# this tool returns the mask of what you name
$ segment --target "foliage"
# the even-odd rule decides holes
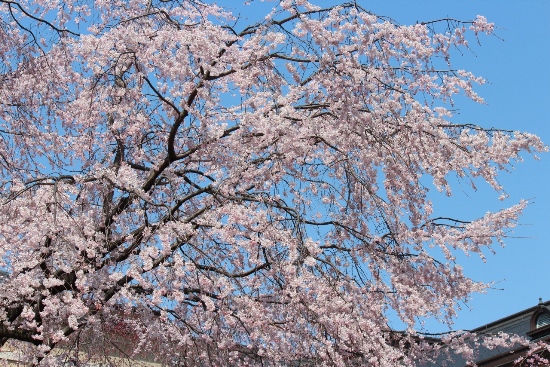
[[[453,123],[454,100],[458,94],[482,103],[472,87],[485,81],[450,64],[452,50],[468,48],[466,35],[491,34],[493,26],[482,17],[466,22],[449,19],[403,26],[367,11],[354,2],[322,9],[302,0],[281,0],[260,23],[248,25],[226,9],[196,0],[0,1],[1,60],[0,78],[0,165],[1,169],[0,250],[1,265],[8,273],[0,287],[0,335],[3,341],[29,341],[35,365],[59,364],[59,353],[49,353],[57,344],[77,346],[82,330],[109,337],[120,326],[135,342],[128,354],[150,353],[166,364],[238,365],[308,361],[326,365],[343,365],[354,361],[377,366],[407,365],[435,357],[443,342],[462,352],[465,338],[428,339],[415,329],[419,317],[434,317],[451,324],[456,302],[485,287],[465,276],[454,258],[455,250],[479,253],[496,241],[502,241],[527,203],[523,202],[473,221],[433,216],[427,181],[451,195],[447,178],[453,174],[465,180],[482,179],[501,192],[496,175],[526,152],[546,150],[535,135]],[[394,311],[407,328],[395,331],[387,319]],[[66,358],[78,358],[77,348],[67,348]]]

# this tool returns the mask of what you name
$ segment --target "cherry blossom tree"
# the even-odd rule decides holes
[[[492,32],[494,26],[481,16],[471,21],[445,19],[405,26],[367,11],[356,1],[323,9],[304,0],[280,0],[259,23],[247,24],[228,9],[200,0],[128,0],[90,1],[0,0],[0,170],[0,266],[6,272],[0,285],[0,342],[23,342],[34,365],[52,365],[81,357],[79,346],[86,340],[125,339],[124,352],[129,357],[144,355],[169,365],[271,365],[306,361],[325,366],[357,364],[379,366],[411,365],[434,358],[441,350],[455,350],[473,358],[473,350],[464,334],[429,339],[418,327],[418,319],[431,317],[452,325],[456,303],[487,287],[468,278],[454,259],[457,251],[477,253],[505,239],[527,202],[473,219],[435,217],[428,193],[435,189],[451,194],[450,175],[466,180],[483,180],[504,195],[496,175],[520,159],[520,153],[547,150],[535,135],[454,122],[454,99],[460,94],[482,103],[473,88],[485,80],[450,64],[454,49],[468,49],[468,40]],[[393,329],[389,320],[391,312],[406,326],[401,330]]]

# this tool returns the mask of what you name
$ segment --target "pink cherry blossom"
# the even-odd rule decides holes
[[[523,202],[471,221],[434,216],[428,191],[436,189],[452,195],[448,175],[483,179],[501,195],[505,194],[497,179],[500,171],[521,160],[520,154],[547,150],[535,135],[453,123],[454,97],[462,93],[477,103],[483,101],[474,88],[485,80],[455,66],[450,49],[466,47],[468,37],[492,32],[494,26],[481,16],[472,21],[434,21],[406,27],[367,12],[354,2],[324,9],[305,0],[280,2],[260,23],[245,24],[236,12],[201,1],[142,0],[76,1],[21,0],[14,2],[0,1],[0,173],[0,265],[6,272],[0,284],[0,342],[21,348],[32,365],[61,365],[69,361],[104,361],[114,354],[172,365],[250,366],[308,360],[319,366],[343,366],[353,363],[385,367],[435,360],[443,353],[460,354],[470,361],[475,357],[474,339],[491,347],[519,342],[512,336],[479,336],[457,332],[435,340],[416,330],[418,318],[433,317],[452,326],[456,303],[487,287],[468,278],[455,261],[456,251],[479,254],[496,243],[504,241],[528,202]],[[392,329],[389,315],[396,314],[406,330]],[[445,60],[446,69],[435,69],[434,60]]]

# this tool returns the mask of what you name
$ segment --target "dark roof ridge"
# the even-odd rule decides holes
[[[539,302],[537,305],[510,315],[489,323],[476,328],[471,330],[473,332],[477,332],[485,330],[506,322],[516,318],[523,315],[530,313],[542,306],[546,307],[550,306],[550,300],[544,302]]]

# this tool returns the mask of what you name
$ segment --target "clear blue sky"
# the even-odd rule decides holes
[[[357,0],[363,7],[379,15],[389,16],[401,24],[406,24],[448,17],[464,20],[473,20],[479,13],[495,24],[498,37],[481,37],[481,47],[471,38],[470,42],[473,52],[455,58],[455,67],[468,70],[486,79],[490,82],[477,90],[488,104],[480,105],[469,103],[458,106],[461,110],[459,121],[475,123],[481,126],[526,131],[539,135],[546,144],[550,143],[550,0],[473,0],[467,1],[437,0],[381,0],[377,1]],[[455,186],[453,198],[434,197],[440,212],[456,217],[471,219],[482,216],[486,212],[513,205],[521,199],[529,199],[533,201],[521,219],[511,238],[506,241],[506,248],[495,247],[496,255],[487,252],[487,262],[483,263],[479,258],[461,258],[465,272],[476,280],[495,283],[495,289],[483,294],[476,294],[459,315],[454,328],[465,329],[474,328],[538,304],[538,298],[550,299],[550,166],[550,153],[542,153],[538,162],[529,155],[509,173],[503,173],[500,180],[510,197],[502,202],[498,200],[498,194],[481,184],[477,193],[467,187]],[[252,21],[260,19],[272,2],[265,3],[255,0],[250,7],[241,8],[234,2],[220,1],[221,5],[239,8],[243,17]],[[317,5],[334,4],[334,0],[318,0]]]
[[[480,94],[486,99],[487,105],[466,104],[461,106],[460,121],[480,124],[485,127],[494,127],[532,132],[540,136],[546,144],[550,144],[550,13],[550,1],[477,0],[473,1],[360,1],[366,8],[378,14],[388,15],[401,23],[405,23],[450,17],[461,19],[473,19],[477,15],[483,15],[497,26],[496,33],[501,39],[494,37],[481,37],[481,47],[473,40],[469,41],[475,53],[467,53],[455,59],[456,66],[473,72],[484,77],[491,83],[479,88]],[[455,198],[442,198],[436,202],[441,210],[452,215],[467,217],[483,215],[486,211],[512,205],[522,199],[531,199],[534,203],[528,207],[513,235],[506,243],[506,248],[495,247],[497,255],[487,254],[487,264],[477,258],[463,259],[464,271],[475,279],[487,282],[494,281],[496,289],[484,294],[474,295],[472,302],[460,313],[455,325],[459,328],[473,328],[535,305],[540,297],[548,301],[550,297],[550,153],[540,154],[540,162],[528,156],[509,173],[503,173],[500,180],[510,197],[502,203],[497,199],[498,195],[485,185],[480,185],[477,193],[466,187],[454,187]]]

